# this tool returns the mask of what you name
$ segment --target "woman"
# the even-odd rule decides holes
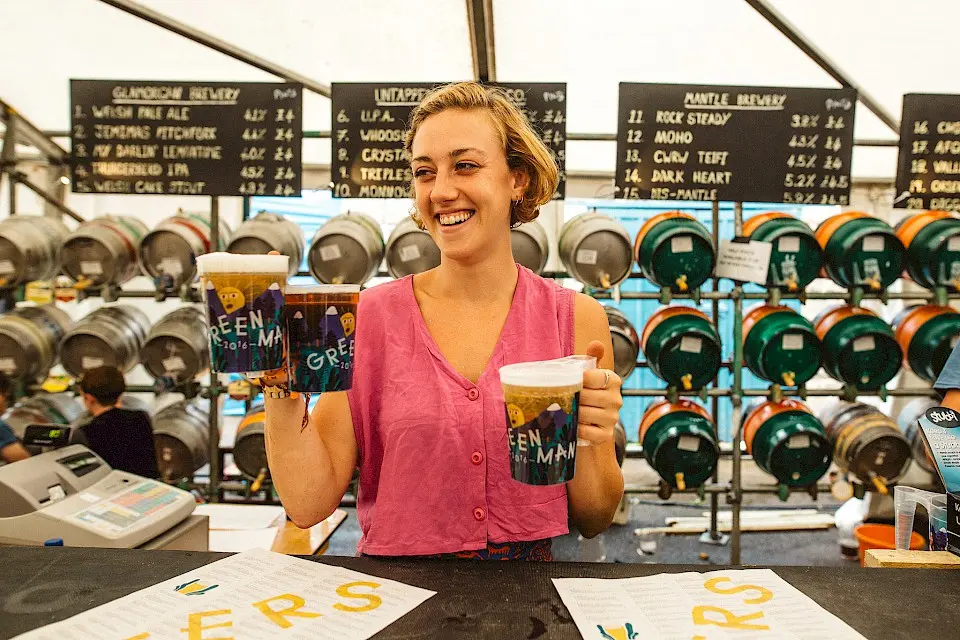
[[[412,169],[417,223],[434,238],[443,256],[438,268],[363,291],[359,302],[353,387],[349,392],[324,394],[307,420],[302,399],[270,398],[266,399],[266,442],[272,477],[288,515],[300,527],[309,527],[331,514],[338,505],[358,465],[360,472],[357,513],[362,532],[358,553],[376,556],[456,554],[464,557],[550,559],[550,538],[568,532],[568,514],[584,537],[593,537],[608,528],[623,492],[623,477],[615,458],[614,430],[622,403],[619,378],[613,372],[612,346],[605,312],[598,302],[539,277],[513,261],[510,226],[534,219],[555,192],[558,176],[555,163],[520,111],[500,92],[471,82],[442,87],[426,97],[412,116],[406,142]],[[600,368],[584,372],[575,478],[566,485],[532,486],[513,481],[510,474],[506,418],[497,370],[505,364],[562,357],[576,353],[595,355]],[[276,376],[263,380],[267,386],[279,382]]]

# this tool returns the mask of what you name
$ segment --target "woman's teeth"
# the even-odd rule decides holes
[[[448,226],[458,224],[464,222],[474,215],[475,212],[471,211],[467,212],[460,212],[453,214],[442,214],[438,216],[440,224],[443,226]]]

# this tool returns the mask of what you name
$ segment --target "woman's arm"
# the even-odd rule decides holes
[[[301,429],[306,409],[302,398],[266,399],[265,443],[272,480],[288,516],[299,528],[308,528],[324,520],[335,511],[348,487],[357,464],[358,451],[347,392],[332,392],[323,394],[314,409],[306,428]]]
[[[619,418],[619,410],[622,405],[619,377],[613,371],[613,350],[606,313],[597,301],[583,294],[575,294],[575,353],[598,356],[597,370],[587,371],[584,375],[584,386],[580,399],[578,438],[590,442],[589,446],[577,445],[575,478],[567,484],[570,516],[581,534],[589,539],[609,528],[623,494],[624,484],[621,470],[616,460],[614,441],[614,428]],[[608,381],[602,370],[610,371]]]
[[[947,391],[941,404],[942,406],[959,411],[960,411],[960,390],[953,389],[948,391]]]

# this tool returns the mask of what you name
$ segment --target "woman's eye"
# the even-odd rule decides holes
[[[458,162],[456,165],[456,169],[459,171],[471,170],[479,168],[475,163],[469,162]]]
[[[416,178],[420,178],[425,176],[429,174],[430,170],[425,168],[421,168],[416,170],[415,169],[414,175]]]

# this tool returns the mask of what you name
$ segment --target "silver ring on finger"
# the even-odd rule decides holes
[[[602,388],[605,391],[608,387],[610,379],[610,371],[605,369],[602,370],[605,376],[604,384]]]

